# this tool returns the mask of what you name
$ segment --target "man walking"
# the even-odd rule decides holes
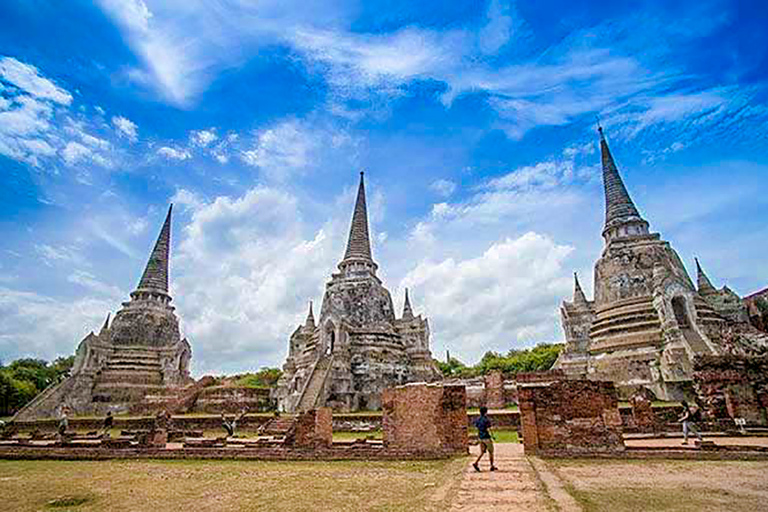
[[[106,416],[104,420],[102,430],[100,435],[103,437],[110,437],[110,432],[113,427],[114,423],[114,419],[111,411],[108,411]]]
[[[62,406],[58,424],[58,437],[60,442],[65,441],[66,435],[68,428],[68,409],[66,406]]]
[[[478,437],[480,445],[480,453],[473,466],[476,471],[480,472],[479,463],[485,453],[488,452],[490,460],[490,471],[495,471],[498,469],[494,464],[494,446],[492,436],[490,431],[491,427],[491,422],[487,415],[487,407],[484,406],[480,408],[480,416],[474,423],[474,424],[478,431]]]
[[[697,422],[700,421],[701,416],[700,409],[696,408],[695,411],[691,411],[689,405],[686,401],[682,401],[681,403],[683,407],[683,413],[679,419],[682,424],[684,438],[683,445],[688,445],[689,432],[693,432],[696,436],[700,444],[702,441],[702,437]]]

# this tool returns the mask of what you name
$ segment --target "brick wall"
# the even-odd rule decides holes
[[[310,448],[331,447],[333,440],[333,430],[332,409],[324,407],[301,413],[296,417],[294,425],[294,431],[289,434],[290,440],[287,444],[291,445],[298,448]]]
[[[382,419],[384,444],[388,448],[420,452],[441,451],[446,450],[458,453],[466,453],[468,449],[467,418],[466,411],[466,389],[462,386],[445,386],[441,384],[426,384],[420,383],[386,389],[383,394],[383,415]]]
[[[749,425],[766,425],[768,412],[768,356],[755,357],[731,355],[699,356],[694,360],[694,386],[699,402],[709,420],[744,418]]]
[[[491,409],[501,409],[505,407],[504,392],[504,381],[502,373],[499,371],[492,371],[485,376],[485,406]]]
[[[581,380],[561,380],[553,373],[548,375],[525,376],[517,381],[525,454],[548,456],[563,456],[596,453],[610,453],[623,451],[622,420],[618,407],[617,392],[612,382]]]

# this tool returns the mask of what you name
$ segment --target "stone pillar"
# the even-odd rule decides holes
[[[498,371],[493,371],[485,376],[485,406],[490,409],[503,409],[505,405],[504,396],[504,384],[502,372]]]
[[[456,386],[418,383],[386,389],[382,395],[383,407],[383,416],[382,420],[384,443],[386,447],[390,448],[415,452],[441,452],[468,453],[468,441],[466,407],[466,390],[464,386]]]

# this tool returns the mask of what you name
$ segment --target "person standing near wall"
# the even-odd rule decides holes
[[[487,415],[487,407],[484,406],[480,408],[480,416],[474,423],[474,424],[478,431],[478,437],[480,445],[480,453],[473,466],[476,471],[480,472],[479,462],[487,451],[488,452],[490,461],[490,471],[495,471],[498,469],[494,464],[494,446],[491,431],[491,422]]]
[[[102,431],[101,432],[101,436],[109,436],[110,431],[113,427],[114,423],[114,418],[111,411],[108,411],[103,423]]]
[[[701,443],[703,439],[699,428],[697,424],[701,418],[701,413],[698,407],[692,411],[686,401],[682,401],[681,403],[683,407],[683,413],[680,417],[679,420],[682,424],[684,438],[683,445],[687,445],[689,435],[692,431],[696,435],[698,442]]]

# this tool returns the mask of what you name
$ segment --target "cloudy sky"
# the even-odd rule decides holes
[[[666,0],[627,2],[536,0],[372,1],[214,0],[4,0],[0,10],[0,360],[24,356],[53,357],[72,353],[80,339],[119,307],[137,283],[169,202],[175,203],[171,287],[184,332],[192,344],[194,374],[242,371],[283,363],[289,333],[303,320],[309,299],[319,305],[326,280],[343,253],[359,170],[366,170],[375,259],[399,309],[407,286],[417,312],[429,315],[435,355],[451,352],[471,364],[486,352],[561,340],[558,306],[572,291],[572,272],[578,271],[587,294],[592,290],[592,265],[602,249],[603,206],[595,125],[599,116],[633,198],[653,228],[673,243],[690,270],[697,255],[715,283],[746,294],[768,285],[768,31],[768,10],[763,1]]]

